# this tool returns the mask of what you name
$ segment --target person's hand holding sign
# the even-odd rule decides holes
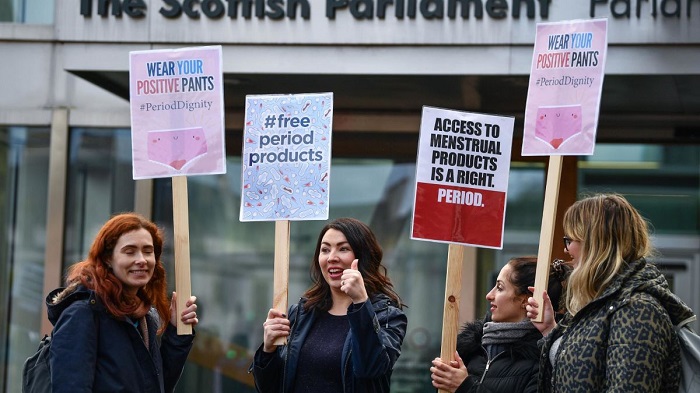
[[[390,379],[394,365],[401,352],[400,347],[405,336],[407,319],[402,310],[404,304],[396,292],[382,262],[383,252],[371,228],[361,221],[350,217],[341,217],[326,223],[319,234],[311,264],[311,285],[302,295],[299,303],[290,305],[285,316],[278,308],[270,311],[264,325],[264,343],[255,353],[251,370],[257,391],[266,392],[298,391],[327,392],[329,386],[356,386],[355,390],[385,392],[390,390]],[[281,341],[286,341],[286,347],[276,345]],[[330,364],[329,359],[336,359],[337,365]],[[297,381],[289,386],[288,380]],[[316,378],[320,374],[325,378]]]
[[[543,313],[543,320],[539,322],[534,321],[538,317],[540,310],[540,306],[534,297],[528,297],[528,304],[526,305],[527,317],[531,319],[536,328],[541,332],[543,336],[547,336],[557,325],[555,318],[555,312],[551,301],[546,290],[543,293],[543,303],[542,307]],[[536,289],[533,287],[527,287],[532,293]]]
[[[285,314],[275,309],[270,309],[266,320],[263,325],[264,329],[264,336],[263,351],[269,353],[274,352],[278,346],[275,343],[278,338],[289,336],[290,328],[290,323]]]
[[[354,259],[351,265],[351,269],[344,269],[341,279],[341,290],[351,298],[354,304],[363,303],[368,300],[368,296],[361,273],[358,268],[358,259]]]

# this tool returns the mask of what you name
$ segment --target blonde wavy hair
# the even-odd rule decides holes
[[[587,197],[574,203],[565,213],[563,220],[564,233],[573,240],[580,242],[579,264],[572,272],[567,285],[566,304],[567,309],[573,316],[590,302],[602,294],[616,276],[627,264],[644,257],[650,257],[655,253],[650,240],[648,223],[634,207],[620,194],[601,194]]]

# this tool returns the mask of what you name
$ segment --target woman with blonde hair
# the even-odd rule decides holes
[[[574,269],[569,277],[565,299],[567,313],[559,323],[555,323],[551,304],[545,292],[543,306],[543,322],[535,324],[546,337],[540,367],[539,392],[670,392],[678,390],[680,379],[680,346],[673,326],[693,315],[693,311],[671,292],[664,276],[647,258],[654,254],[647,222],[635,208],[622,196],[617,194],[602,194],[585,198],[573,204],[565,213],[563,221],[565,252],[571,256]],[[539,304],[531,297],[527,306],[528,317],[535,318],[540,311]]]

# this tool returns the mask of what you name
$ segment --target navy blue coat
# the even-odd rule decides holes
[[[344,392],[353,393],[376,392],[390,392],[390,379],[394,365],[400,354],[400,348],[406,332],[407,319],[402,310],[392,304],[386,295],[378,295],[370,301],[358,305],[352,304],[347,311],[350,329],[345,340],[341,358],[343,363],[341,367],[343,378]],[[261,346],[256,352],[251,369],[255,378],[256,387],[259,392],[289,392],[294,383],[295,373],[301,348],[316,318],[316,311],[305,311],[303,307],[304,298],[299,303],[291,306],[288,313],[291,325],[291,330],[287,345],[279,346],[273,356],[265,356]]]
[[[55,290],[47,296],[48,317],[54,326],[50,354],[52,387],[53,393],[111,392],[148,393],[172,393],[181,374],[193,341],[193,335],[177,335],[176,328],[169,323],[159,344],[157,336],[158,323],[156,312],[146,315],[149,335],[149,349],[145,345],[139,331],[131,322],[113,317],[106,309],[92,290],[79,286],[74,291],[70,289],[62,294],[58,303],[54,304],[53,298],[65,288]]]

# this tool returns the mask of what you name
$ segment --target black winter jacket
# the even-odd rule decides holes
[[[344,393],[390,392],[390,379],[394,365],[400,354],[400,348],[406,332],[407,319],[403,311],[394,305],[386,295],[379,295],[359,305],[352,304],[348,310],[348,318],[350,326],[341,355]],[[291,326],[291,330],[287,345],[279,346],[273,356],[263,353],[262,346],[257,351],[250,369],[254,374],[257,391],[269,393],[276,392],[284,393],[289,392],[294,383],[300,350],[316,318],[316,311],[305,311],[303,307],[305,298],[298,303],[291,306],[288,313]]]
[[[117,319],[108,312],[94,292],[80,285],[69,289],[61,288],[52,291],[46,298],[49,319],[54,326],[50,355],[52,387],[53,393],[121,392],[138,393],[172,393],[181,374],[193,341],[193,335],[177,335],[176,328],[169,323],[159,344],[157,337],[158,322],[157,313],[151,312],[146,316],[149,336],[149,349],[145,345],[138,329],[129,321]],[[59,302],[54,304],[54,299],[60,292]]]
[[[537,343],[543,336],[535,329],[524,338],[504,346],[506,350],[489,361],[486,350],[482,345],[484,320],[479,320],[464,325],[457,339],[457,351],[467,367],[468,377],[456,391],[458,393],[519,393],[523,392],[532,393],[537,392],[537,378],[539,366],[539,352]]]

